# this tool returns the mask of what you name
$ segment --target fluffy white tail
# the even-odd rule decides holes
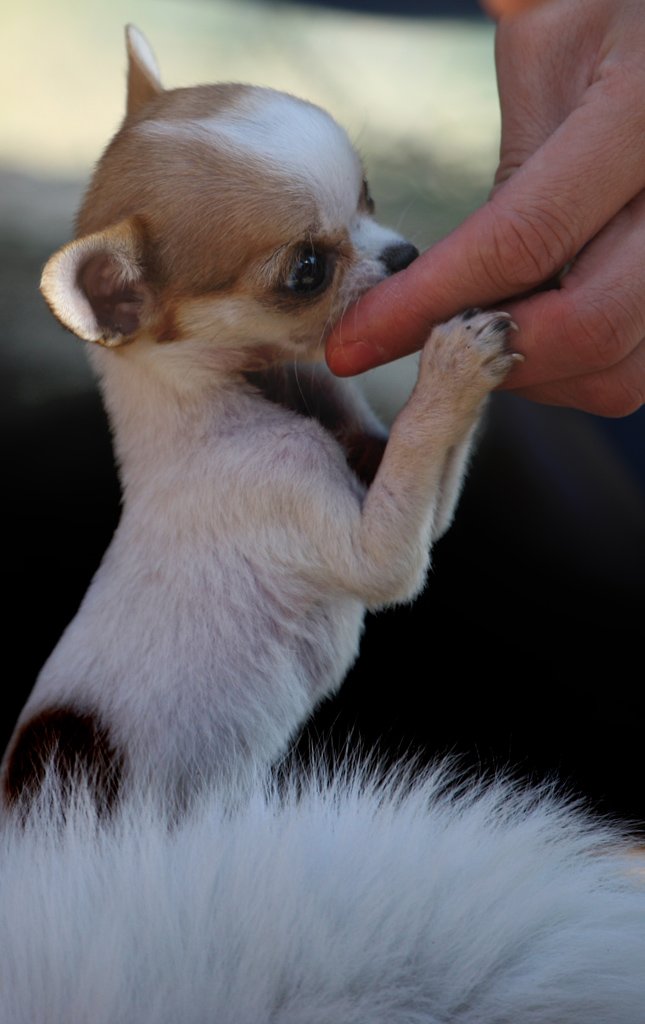
[[[582,814],[547,793],[522,792],[506,783],[464,785],[439,769],[413,782],[400,774],[384,784],[365,772],[346,770],[330,782],[320,777],[267,790],[262,784],[234,810],[224,809],[214,794],[202,793],[192,811],[174,825],[147,800],[132,798],[97,824],[96,813],[80,794],[74,805],[43,817],[43,806],[58,797],[46,789],[38,814],[3,822],[0,859],[0,1020],[5,1024],[422,1024],[642,1024],[645,1020],[645,888],[642,863],[628,852],[620,833],[591,824]]]

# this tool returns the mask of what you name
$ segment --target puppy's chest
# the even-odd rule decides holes
[[[192,562],[197,549],[225,539],[244,546],[249,536],[255,537],[253,548],[272,533],[301,529],[311,520],[307,516],[334,494],[342,504],[361,505],[365,492],[365,484],[349,464],[347,434],[342,425],[333,432],[312,413],[296,411],[279,402],[245,394],[211,417],[206,416],[198,425],[185,423],[181,436],[156,435],[154,445],[138,447],[136,457],[124,459],[125,502],[121,525],[136,548],[186,550],[187,559]],[[361,438],[353,450],[364,455],[365,450]]]
[[[303,443],[303,455],[312,443],[329,449],[331,443],[342,451],[343,458],[354,478],[366,487],[370,486],[378,470],[386,444],[386,438],[369,434],[362,428],[358,419],[344,403],[339,402],[330,387],[328,379],[323,386],[303,375],[301,379],[285,368],[279,367],[267,373],[249,373],[245,375],[247,381],[260,392],[263,400],[271,405],[295,414]],[[303,420],[314,421],[325,433],[304,425]]]

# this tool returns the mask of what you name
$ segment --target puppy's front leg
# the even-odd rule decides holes
[[[486,396],[507,375],[515,358],[507,343],[509,320],[501,313],[470,311],[433,330],[422,352],[417,386],[394,424],[379,470],[365,500],[359,522],[354,524],[352,544],[354,555],[349,572],[365,603],[371,607],[411,598],[423,584],[431,543],[437,528],[452,513],[467,455],[468,444]]]

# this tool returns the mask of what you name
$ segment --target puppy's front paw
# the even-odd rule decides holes
[[[502,382],[514,364],[524,357],[512,351],[509,341],[510,330],[516,329],[507,313],[471,309],[436,327],[432,332],[423,350],[420,371],[422,375],[449,377],[452,384],[471,392],[486,393]]]
[[[493,387],[501,383],[515,363],[525,359],[522,355],[513,351],[510,342],[511,330],[517,331],[517,327],[511,319],[510,314],[496,311],[483,312],[478,309],[470,309],[449,322],[467,332],[472,332],[472,344],[476,347],[482,358],[481,368],[489,378]]]

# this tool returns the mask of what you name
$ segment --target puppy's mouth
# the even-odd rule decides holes
[[[347,308],[356,302],[372,288],[390,275],[380,260],[373,260],[358,267],[354,273],[348,275],[339,289],[338,300],[339,309],[338,318],[345,312]]]
[[[419,255],[419,250],[411,243],[404,241],[399,241],[387,246],[376,258],[365,260],[352,272],[347,275],[340,290],[340,296],[346,308],[361,298],[366,292],[386,278],[394,275],[409,266]]]

